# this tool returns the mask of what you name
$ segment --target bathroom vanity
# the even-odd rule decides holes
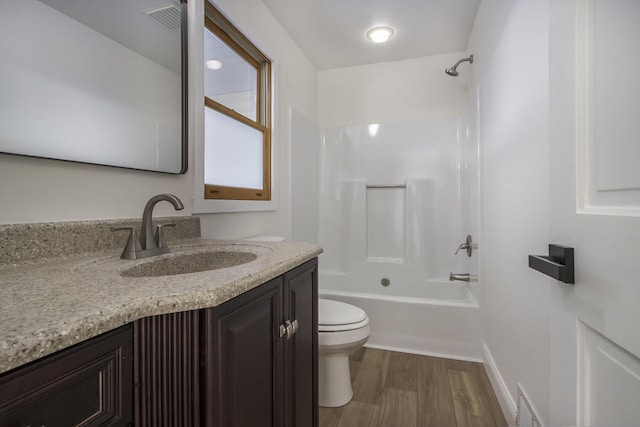
[[[317,380],[317,260],[312,260],[225,304],[204,310],[202,321],[204,347],[202,352],[204,372],[203,402],[208,402],[203,409],[203,425],[226,427],[256,426],[317,426],[318,415]]]
[[[0,344],[0,425],[118,425],[155,426],[159,425],[212,426],[317,426],[317,257],[323,250],[312,244],[288,242],[226,242],[192,239],[172,246],[172,253],[138,261],[120,260],[117,254],[92,254],[37,263],[1,264],[0,271],[0,307],[3,313]],[[139,277],[126,276],[133,266],[156,262],[160,259],[184,258],[189,254],[209,251],[254,252],[255,259],[237,266],[190,273],[153,276],[148,271]]]

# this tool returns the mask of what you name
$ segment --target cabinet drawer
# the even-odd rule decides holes
[[[50,427],[61,426],[126,426],[132,422],[132,325],[128,325],[87,341],[10,372],[0,377],[0,426],[45,426]]]

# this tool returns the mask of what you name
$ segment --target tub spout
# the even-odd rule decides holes
[[[449,280],[450,281],[456,281],[473,282],[477,282],[478,278],[476,275],[472,275],[468,273],[459,274],[455,273],[450,273]]]

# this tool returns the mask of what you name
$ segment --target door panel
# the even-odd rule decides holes
[[[635,128],[640,120],[640,85],[633,71],[614,72],[618,66],[636,68],[640,61],[631,54],[640,45],[640,3],[622,0],[552,0],[550,11],[550,96],[551,242],[575,247],[575,286],[559,283],[552,289],[551,324],[551,425],[629,425],[628,420],[638,420],[637,405],[623,404],[627,397],[640,402],[640,388],[636,377],[640,350],[640,335],[637,331],[640,320],[640,263],[637,258],[640,253],[640,150]],[[627,396],[618,396],[623,389]]]
[[[583,0],[576,2],[575,83],[577,91],[576,120],[577,168],[578,180],[579,212],[619,215],[640,215],[640,145],[637,140],[637,123],[640,118],[640,80],[636,76],[637,68],[640,64],[640,58],[630,53],[640,51],[640,27],[636,24],[640,15],[640,3],[626,0]]]
[[[637,424],[640,419],[640,407],[637,400],[640,395],[640,360],[596,331],[581,323],[578,327],[578,376],[580,380],[578,386],[578,425],[585,426],[603,426],[612,425],[612,420],[617,420],[615,425],[630,426]]]
[[[624,0],[599,0],[586,3],[587,15],[581,35],[588,47],[578,54],[585,54],[588,68],[593,78],[585,80],[593,100],[590,110],[589,121],[593,122],[591,131],[594,148],[592,152],[594,189],[598,192],[634,192],[634,207],[638,209],[638,193],[640,189],[640,146],[636,137],[637,133],[636,125],[640,112],[640,97],[632,95],[640,93],[640,81],[637,77],[637,70],[640,60],[630,53],[640,51],[640,27],[637,20],[640,15],[640,2]]]

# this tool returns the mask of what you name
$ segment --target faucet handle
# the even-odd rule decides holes
[[[467,250],[469,248],[469,244],[465,243],[461,243],[463,244],[460,244],[454,254],[455,255],[457,255],[460,250]]]
[[[154,236],[156,244],[158,248],[166,246],[166,242],[163,235],[162,230],[165,227],[175,227],[177,223],[166,223],[164,224],[158,224],[157,223],[155,236]]]
[[[141,247],[140,242],[136,228],[133,226],[122,226],[120,227],[111,227],[110,231],[114,232],[116,231],[127,230],[130,232],[124,249],[121,255],[121,259],[136,259],[137,252],[142,251]]]
[[[466,250],[466,253],[468,257],[472,257],[473,249],[478,247],[473,243],[471,235],[467,235],[465,242],[459,245],[457,249],[453,255],[457,255],[460,250]]]

